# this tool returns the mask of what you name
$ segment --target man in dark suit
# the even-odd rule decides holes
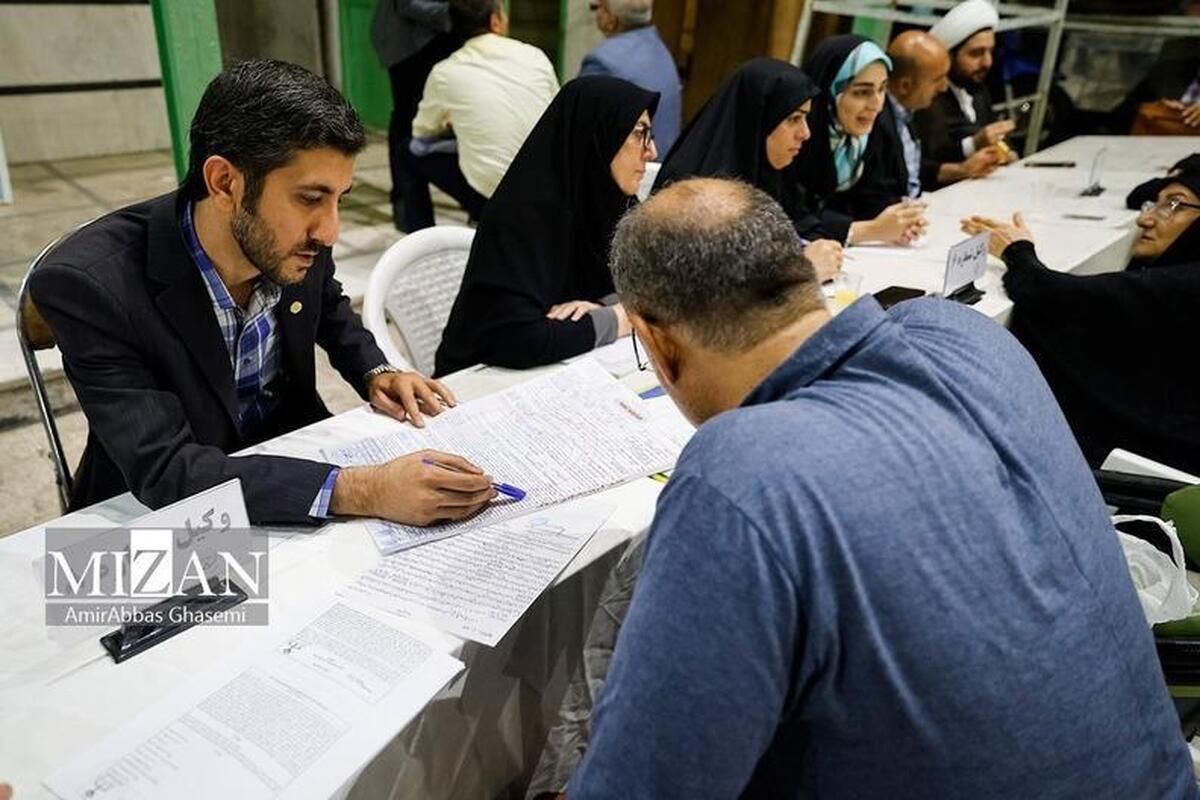
[[[930,30],[930,34],[942,42],[950,51],[949,91],[937,97],[929,108],[917,114],[914,121],[927,151],[941,162],[961,162],[985,147],[996,145],[1016,126],[1011,120],[996,120],[986,82],[987,76],[992,66],[995,43],[994,29],[1000,20],[995,9],[987,0],[967,0],[953,8]]]
[[[75,509],[129,490],[146,505],[159,507],[232,478],[240,478],[250,518],[254,523],[315,523],[332,514],[365,515],[418,524],[472,514],[493,496],[487,477],[463,459],[444,454],[413,454],[376,467],[351,468],[281,456],[231,457],[227,454],[329,415],[315,389],[314,343],[325,349],[335,369],[377,408],[418,425],[454,399],[440,383],[389,366],[336,281],[330,249],[338,234],[338,201],[351,187],[355,156],[366,143],[360,120],[344,98],[320,78],[296,66],[272,61],[249,61],[227,68],[206,89],[192,124],[189,173],[181,190],[111,213],[74,234],[45,260],[30,280],[31,296],[56,336],[68,376],[89,422],[89,436],[72,491]],[[464,472],[432,467],[426,460],[450,465]]]
[[[371,41],[382,66],[388,71],[393,103],[388,132],[389,163],[392,182],[391,199],[396,229],[408,232],[415,231],[413,214],[420,215],[429,198],[424,178],[413,171],[411,161],[406,158],[413,136],[412,127],[428,76],[435,65],[453,53],[461,43],[450,31],[449,0],[378,0],[371,26]]]
[[[897,35],[887,51],[893,65],[888,84],[887,101],[876,121],[869,140],[863,177],[849,192],[855,215],[867,218],[876,216],[889,206],[905,198],[916,198],[923,192],[965,179],[987,176],[1003,160],[995,146],[985,147],[960,162],[943,162],[928,152],[913,123],[914,114],[928,107],[947,90],[951,59],[948,50],[938,39],[924,31],[910,30]]]

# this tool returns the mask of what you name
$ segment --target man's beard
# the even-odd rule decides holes
[[[959,87],[969,87],[975,85],[982,85],[987,80],[988,71],[984,70],[980,71],[978,75],[968,73],[953,69],[950,75],[952,82]]]
[[[299,283],[304,279],[304,273],[290,278],[284,272],[283,263],[289,256],[301,251],[316,252],[320,250],[321,244],[312,240],[307,241],[304,247],[298,248],[291,253],[282,254],[277,251],[275,236],[256,214],[256,208],[241,204],[235,213],[231,222],[231,233],[248,261],[269,280],[280,286]]]

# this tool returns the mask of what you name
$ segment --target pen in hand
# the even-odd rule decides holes
[[[525,491],[509,484],[493,482],[492,486],[497,492],[517,501],[523,500],[526,496]],[[450,471],[462,473],[464,471],[451,465],[437,462],[430,459],[422,459],[422,463],[426,465],[436,467]]]

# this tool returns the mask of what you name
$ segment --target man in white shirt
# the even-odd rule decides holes
[[[529,133],[558,90],[557,78],[548,57],[538,48],[506,37],[509,24],[500,0],[450,0],[451,29],[465,42],[462,47],[431,70],[413,125],[413,140],[409,155],[414,171],[456,199],[472,218],[477,218]],[[435,224],[428,189],[405,197],[407,229],[411,231]]]

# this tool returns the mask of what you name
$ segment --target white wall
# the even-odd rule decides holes
[[[0,7],[0,88],[159,79],[160,70],[150,5],[59,5],[5,4]],[[0,93],[0,125],[10,163],[129,152],[171,147],[162,88],[153,87],[96,91],[90,90],[13,95]]]

